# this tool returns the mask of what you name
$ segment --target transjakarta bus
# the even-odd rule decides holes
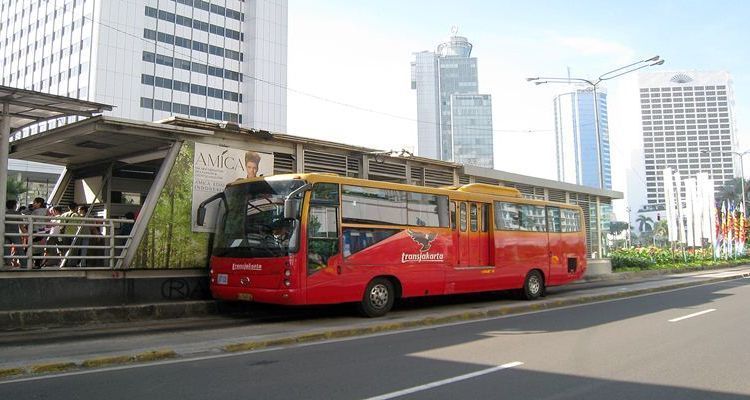
[[[240,180],[228,185],[224,191],[204,201],[198,209],[197,222],[203,224],[208,203],[219,202],[218,217],[210,262],[210,288],[215,298],[290,305],[302,305],[356,302],[362,314],[372,318],[388,313],[397,298],[515,289],[524,297],[531,300],[543,295],[546,287],[564,284],[581,278],[586,268],[586,252],[581,209],[577,206],[522,198],[517,189],[483,184],[469,184],[458,187],[432,188],[311,173],[281,175]]]

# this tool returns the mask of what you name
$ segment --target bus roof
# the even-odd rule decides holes
[[[454,196],[458,195],[460,199],[469,199],[478,195],[485,197],[501,197],[518,199],[525,203],[534,203],[539,204],[552,203],[573,208],[578,207],[571,204],[524,198],[519,190],[505,186],[474,183],[457,186],[446,186],[438,188],[381,181],[341,176],[333,173],[300,173],[298,174],[283,174],[246,179],[241,179],[227,184],[228,187],[260,180],[277,180],[300,179],[311,183],[320,182],[326,182],[365,186],[374,188],[409,191]]]

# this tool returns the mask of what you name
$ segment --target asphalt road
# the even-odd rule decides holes
[[[499,399],[750,399],[750,353],[747,349],[747,339],[750,335],[750,280],[743,279],[638,297],[442,327],[242,354],[227,355],[37,377],[0,382],[0,399],[361,399],[377,398],[432,399],[494,398]]]

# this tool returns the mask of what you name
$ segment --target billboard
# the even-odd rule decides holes
[[[250,149],[246,150],[199,143],[195,143],[193,166],[192,211],[192,231],[197,232],[213,232],[216,218],[217,203],[210,204],[206,209],[206,218],[203,226],[196,226],[196,220],[197,208],[201,202],[224,189],[226,184],[240,179],[251,178],[258,176],[268,176],[273,174],[273,154],[257,152]]]

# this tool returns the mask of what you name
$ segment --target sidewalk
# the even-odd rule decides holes
[[[383,318],[367,319],[355,316],[351,307],[317,307],[267,310],[254,313],[254,306],[245,315],[205,315],[201,317],[179,318],[151,321],[101,324],[22,331],[0,331],[0,378],[99,367],[169,358],[186,358],[204,355],[266,348],[457,322],[554,308],[645,294],[710,283],[750,277],[750,265],[736,267],[676,274],[653,273],[629,274],[615,274],[550,289],[548,297],[535,301],[520,301],[496,294],[464,296],[445,296],[404,302]],[[274,311],[284,315],[273,316]]]

